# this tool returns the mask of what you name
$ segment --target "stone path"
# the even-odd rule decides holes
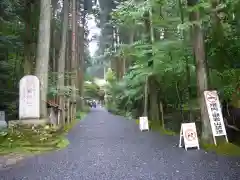
[[[0,156],[0,170],[8,168],[15,164],[19,162],[23,159],[27,157],[23,156],[25,155],[13,153],[11,154]]]
[[[177,147],[178,137],[162,136],[155,132],[140,132],[137,125],[133,121],[129,121],[119,116],[112,115],[107,112],[100,109],[95,109],[71,131],[68,137],[71,142],[68,148],[57,152],[54,152],[26,159],[6,170],[0,172],[0,180],[166,180],[236,180],[240,178],[240,159],[220,156],[210,153],[206,153],[201,150],[190,150],[186,152],[185,150]]]

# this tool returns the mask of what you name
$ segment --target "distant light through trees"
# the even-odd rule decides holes
[[[88,39],[92,41],[89,42],[89,47],[90,55],[93,56],[94,56],[94,55],[98,48],[98,40],[93,38],[94,37],[98,37],[100,34],[100,30],[96,25],[95,21],[95,17],[92,15],[88,15],[87,19],[87,23],[89,31]]]

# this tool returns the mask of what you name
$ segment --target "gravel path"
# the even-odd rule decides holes
[[[0,180],[166,180],[237,180],[240,176],[240,159],[225,157],[221,157],[211,153],[206,153],[201,150],[190,150],[186,152],[185,150],[177,147],[178,137],[162,136],[155,132],[140,132],[137,126],[134,122],[126,120],[119,116],[112,115],[105,111],[97,109],[93,111],[82,121],[74,128],[68,136],[71,143],[67,149],[27,159],[5,171],[0,171]]]

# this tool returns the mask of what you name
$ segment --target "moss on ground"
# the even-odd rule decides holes
[[[169,135],[173,136],[171,135],[176,135],[177,133],[170,130],[164,128],[159,124],[155,122],[150,122],[149,124],[150,128],[154,131],[158,131],[162,134]]]
[[[65,136],[76,124],[79,120],[85,117],[87,113],[83,112],[78,112],[76,119],[71,122],[71,123],[66,125],[62,128],[56,128],[48,126],[49,125],[44,126],[22,125],[16,125],[8,129],[7,134],[0,134],[0,155],[10,154],[11,153],[32,154],[36,154],[62,149],[69,145],[69,141]]]
[[[235,156],[240,156],[240,147],[234,144],[230,143],[223,143],[219,144],[216,146],[213,144],[207,144],[201,143],[201,147],[205,150],[209,152],[214,152],[220,155]]]
[[[15,126],[10,128],[7,135],[3,136],[0,137],[0,154],[19,153],[29,154],[30,153],[35,153],[37,154],[41,152],[45,152],[58,149],[65,148],[69,143],[67,139],[66,139],[64,135],[63,130],[54,128],[49,126],[39,126],[19,125],[15,125]]]
[[[157,122],[149,121],[149,128],[154,131],[158,131],[162,134],[169,135],[176,135],[177,133],[167,129],[165,129],[161,126]],[[139,124],[139,119],[137,119],[136,122],[136,124],[140,125]]]
[[[139,119],[138,119],[135,121],[138,126],[139,124]]]
[[[87,115],[87,112],[77,112],[76,117],[77,118],[73,120],[70,124],[66,124],[64,127],[64,132],[66,133],[70,131],[68,130],[70,130],[81,120]]]
[[[76,119],[77,121],[81,120],[86,116],[88,112],[78,112],[76,116]]]

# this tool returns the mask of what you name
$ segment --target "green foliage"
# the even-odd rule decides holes
[[[16,99],[18,99],[18,82],[23,73],[22,72],[22,68],[21,63],[23,59],[22,53],[23,49],[23,42],[22,40],[24,29],[23,19],[21,15],[23,8],[19,6],[20,2],[17,0],[13,1],[9,1],[5,0],[0,2],[0,25],[1,23],[0,30],[0,69],[1,73],[0,80],[0,99],[1,97],[0,109],[3,110],[3,108],[6,112],[7,117],[16,118],[17,103]]]
[[[191,51],[189,43],[185,43],[181,40],[181,36],[178,32],[173,31],[169,32],[166,32],[171,38],[164,38],[160,40],[152,42],[147,41],[144,37],[138,37],[139,40],[136,41],[132,44],[122,44],[117,51],[117,55],[122,55],[125,59],[129,59],[133,60],[133,64],[129,68],[122,80],[114,83],[110,83],[110,90],[112,99],[108,102],[116,102],[115,107],[121,111],[123,106],[125,112],[130,112],[134,116],[139,116],[139,109],[142,109],[144,94],[144,85],[147,76],[154,76],[159,84],[159,89],[162,93],[160,98],[164,99],[166,104],[176,104],[180,101],[177,94],[177,90],[181,91],[182,101],[187,101],[187,98],[184,97],[187,92],[187,88],[188,84],[186,82],[187,77],[186,66],[186,59],[188,60],[188,64],[190,71],[191,81],[190,87],[195,91],[195,69],[194,62],[191,56]],[[113,23],[120,28],[128,28],[138,30],[139,27],[144,28],[144,14],[151,9],[152,3],[156,3],[155,6],[160,8],[167,8],[169,4],[164,4],[162,1],[160,4],[155,1],[136,2],[134,1],[126,1],[119,4],[112,14],[113,18]],[[172,17],[162,19],[157,21],[158,13],[153,14],[153,26],[155,30],[160,32],[163,28],[167,29],[176,28],[180,22],[180,18]],[[153,60],[153,68],[148,67],[147,61]],[[192,98],[196,98],[196,93],[191,94]],[[136,21],[139,23],[131,23]],[[176,85],[178,86],[176,90]]]
[[[193,53],[193,39],[192,28],[195,26],[200,26],[203,34],[206,57],[206,67],[208,75],[209,90],[217,90],[220,94],[220,100],[227,99],[232,100],[231,104],[236,107],[239,103],[240,95],[240,72],[239,53],[240,43],[239,39],[240,35],[239,22],[240,12],[239,14],[240,1],[228,1],[222,2],[213,7],[211,1],[201,1],[196,5],[191,7],[187,6],[187,1],[139,0],[127,0],[123,1],[118,1],[116,8],[112,10],[110,23],[119,31],[119,43],[113,38],[113,45],[107,48],[102,56],[105,61],[118,57],[125,60],[127,67],[124,76],[119,81],[115,77],[115,71],[119,71],[115,68],[107,78],[109,82],[107,89],[107,107],[111,112],[129,117],[135,119],[143,115],[144,97],[144,87],[147,77],[154,78],[158,101],[162,101],[164,108],[164,117],[165,128],[178,132],[182,122],[188,122],[190,119],[189,113],[191,110],[191,121],[196,121],[200,117],[197,88],[196,65],[195,59]],[[190,21],[190,13],[200,11],[200,16],[199,21]],[[162,129],[158,124],[160,119],[150,119],[152,122],[157,124],[156,129]],[[151,92],[148,92],[148,105],[152,103]],[[149,67],[148,61],[153,61],[152,67]],[[196,122],[197,126],[201,128],[201,122]],[[220,149],[229,149],[224,147],[220,147]],[[148,117],[151,112],[149,107]]]
[[[5,110],[6,112],[7,119],[17,119],[18,115],[19,81],[25,74],[34,74],[36,62],[35,63],[36,54],[40,9],[40,1],[36,0],[28,0],[24,1],[18,0],[4,0],[0,2],[0,54],[0,69],[1,73],[0,78],[0,95],[1,101],[0,106],[0,110]],[[69,87],[57,87],[57,80],[58,73],[54,72],[52,68],[54,66],[53,60],[57,59],[59,55],[61,27],[61,21],[62,11],[57,10],[59,1],[52,1],[52,6],[54,11],[51,23],[51,32],[52,30],[51,39],[50,53],[49,68],[49,88],[48,97],[53,97],[60,94],[64,94],[66,96],[70,96],[73,90]],[[91,66],[91,57],[89,56],[88,45],[88,39],[84,38],[84,43],[84,52],[85,68]],[[91,8],[92,4],[91,1],[84,1],[86,6],[85,11],[91,12]],[[69,73],[65,73],[66,80],[72,75]],[[85,26],[85,38],[88,34],[86,23]],[[57,64],[55,64],[55,69],[56,71]]]
[[[115,81],[116,81],[116,76],[114,72],[109,68],[106,74],[106,78],[107,82],[112,83]]]
[[[102,94],[102,90],[96,83],[89,81],[88,81],[84,83],[84,97],[86,98],[95,99],[99,99],[105,94]]]
[[[113,25],[123,29],[119,39],[131,30],[144,34],[139,28],[144,28],[144,13],[151,9],[153,10],[152,25],[157,35],[161,32],[164,33],[163,37],[153,42],[146,41],[143,37],[136,37],[136,41],[132,44],[121,44],[115,55],[123,55],[125,59],[134,59],[134,63],[121,81],[113,84],[112,91],[115,90],[121,94],[117,95],[113,93],[122,107],[131,107],[129,101],[137,101],[143,97],[137,94],[143,94],[143,88],[144,76],[149,75],[154,75],[159,82],[161,91],[164,93],[163,97],[167,104],[174,104],[177,99],[176,84],[182,100],[182,103],[186,102],[187,87],[191,87],[192,91],[190,95],[192,100],[196,98],[196,71],[189,37],[183,37],[183,30],[185,33],[189,32],[188,26],[192,26],[192,22],[188,21],[187,13],[200,9],[203,14],[204,26],[207,35],[205,40],[207,48],[209,67],[211,87],[221,92],[221,97],[226,98],[231,98],[237,87],[239,87],[239,70],[233,67],[238,57],[238,52],[234,49],[240,47],[235,38],[239,32],[233,23],[234,19],[228,21],[221,21],[219,33],[216,33],[215,24],[208,24],[212,9],[210,2],[203,1],[197,5],[190,8],[183,4],[180,10],[179,5],[172,1],[167,2],[154,0],[144,1],[127,0],[119,3],[116,8],[112,12],[112,21]],[[219,4],[215,9],[225,9],[230,6],[232,7],[233,2],[229,1],[225,4]],[[146,62],[150,58],[154,63],[153,69],[148,68]],[[182,9],[184,16],[184,25],[181,21],[179,14]],[[187,73],[186,69],[187,65],[189,69],[190,82],[187,82]],[[216,39],[216,35],[220,33],[221,38]],[[229,32],[229,26],[232,26],[232,32]],[[229,33],[223,33],[227,27]],[[224,10],[225,15],[230,17],[230,14],[226,14]],[[235,7],[231,10],[235,12]],[[151,56],[147,56],[150,52]],[[161,15],[159,19],[159,12]]]

